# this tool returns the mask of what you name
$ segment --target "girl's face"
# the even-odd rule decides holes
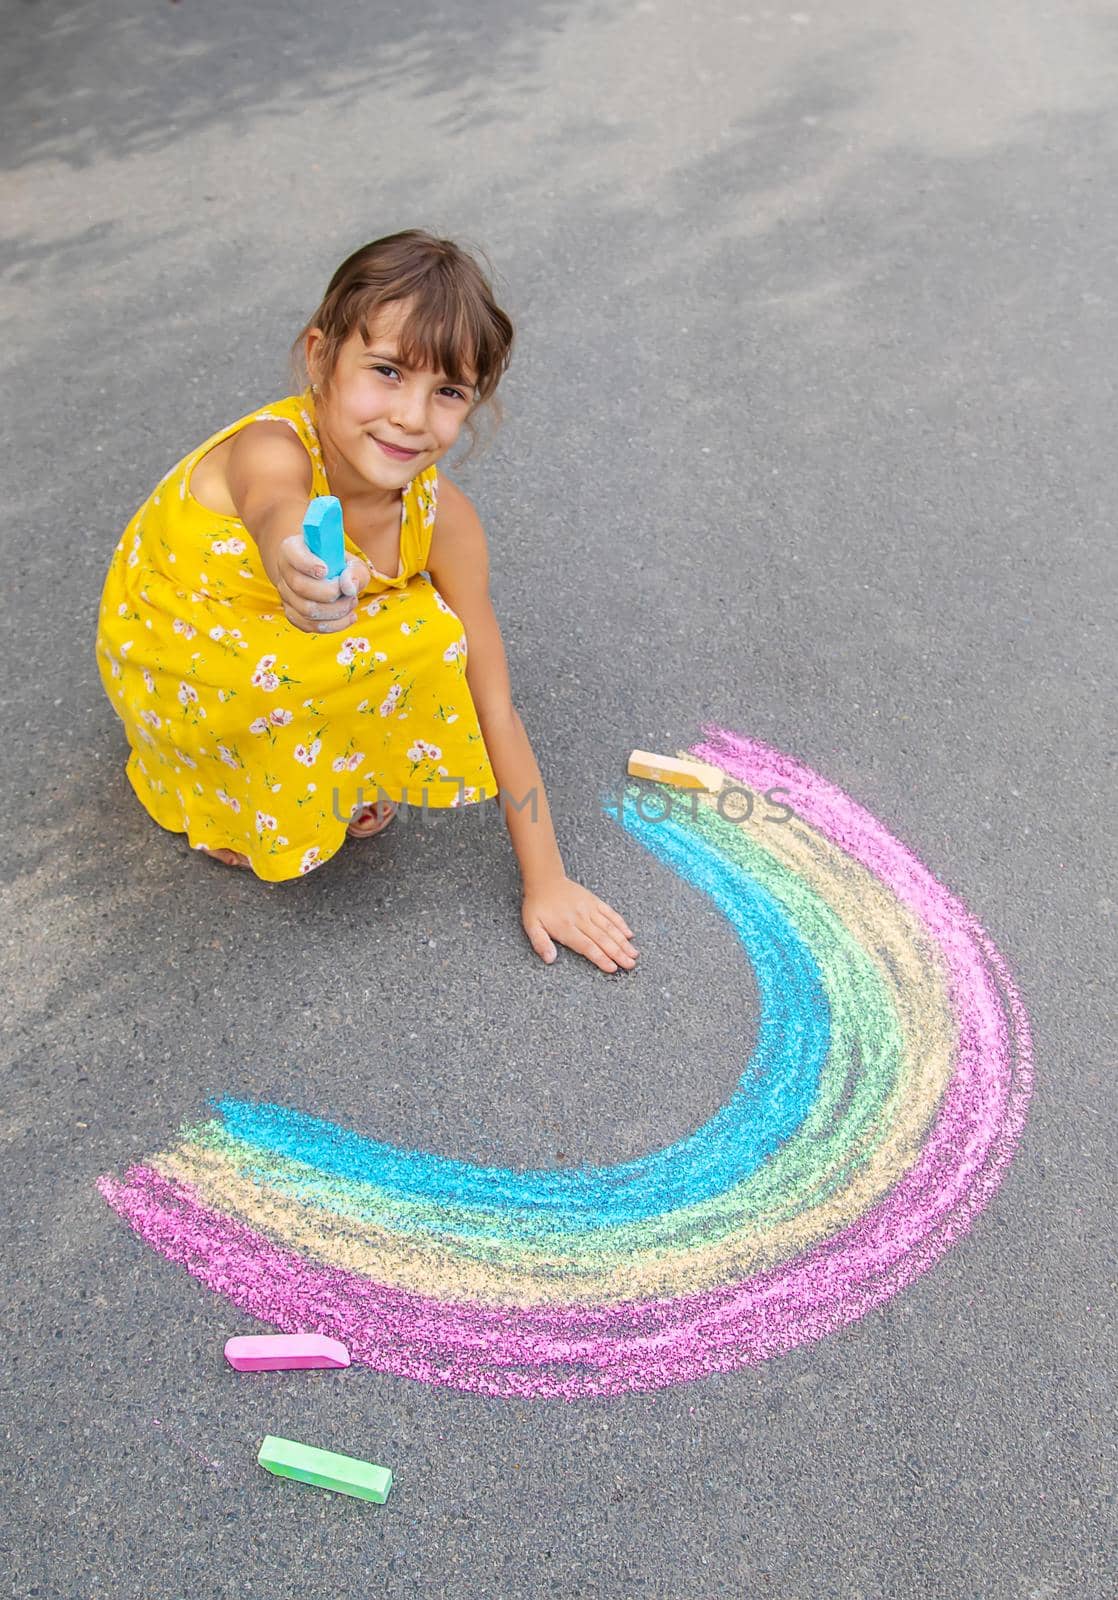
[[[409,481],[451,449],[474,403],[473,384],[455,384],[445,374],[405,368],[397,358],[396,333],[406,317],[407,305],[397,302],[381,307],[370,327],[367,343],[355,329],[341,348],[329,389],[317,393],[317,415],[326,469],[333,491],[341,497],[384,494],[394,499]],[[323,334],[312,328],[306,339],[308,365],[314,377],[314,354]],[[392,452],[393,445],[408,454]]]

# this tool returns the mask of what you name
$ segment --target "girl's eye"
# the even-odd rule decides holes
[[[395,373],[398,375],[398,369],[386,364],[379,364],[374,366],[373,370],[378,372]],[[468,398],[459,390],[445,385],[443,389],[448,391],[464,401]]]

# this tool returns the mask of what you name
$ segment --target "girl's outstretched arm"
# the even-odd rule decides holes
[[[638,955],[628,924],[611,906],[565,874],[540,771],[520,715],[513,704],[504,646],[489,595],[488,549],[483,527],[469,497],[440,472],[438,505],[427,569],[437,589],[462,622],[467,638],[467,681],[500,793],[504,815],[521,871],[523,890],[521,921],[535,951],[548,964],[556,959],[555,940],[584,955],[604,972],[633,968]]]

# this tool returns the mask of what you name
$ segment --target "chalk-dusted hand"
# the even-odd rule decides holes
[[[534,949],[548,965],[557,960],[556,941],[583,955],[602,970],[609,973],[634,967],[639,953],[631,941],[632,930],[616,911],[592,892],[564,875],[524,890],[520,919]]]
[[[327,633],[339,631],[356,621],[356,598],[371,580],[371,574],[367,566],[356,557],[348,558],[346,567],[339,577],[325,578],[325,564],[309,550],[300,533],[283,539],[275,549],[274,570],[270,575],[283,602],[285,615],[292,624],[304,631]]]

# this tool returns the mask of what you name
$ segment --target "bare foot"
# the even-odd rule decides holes
[[[397,809],[395,802],[383,801],[374,806],[364,806],[360,807],[347,827],[347,835],[356,838],[367,838],[382,831],[395,816]]]
[[[201,851],[228,866],[246,868],[251,869],[251,863],[246,855],[225,847],[217,848],[198,846]]]

